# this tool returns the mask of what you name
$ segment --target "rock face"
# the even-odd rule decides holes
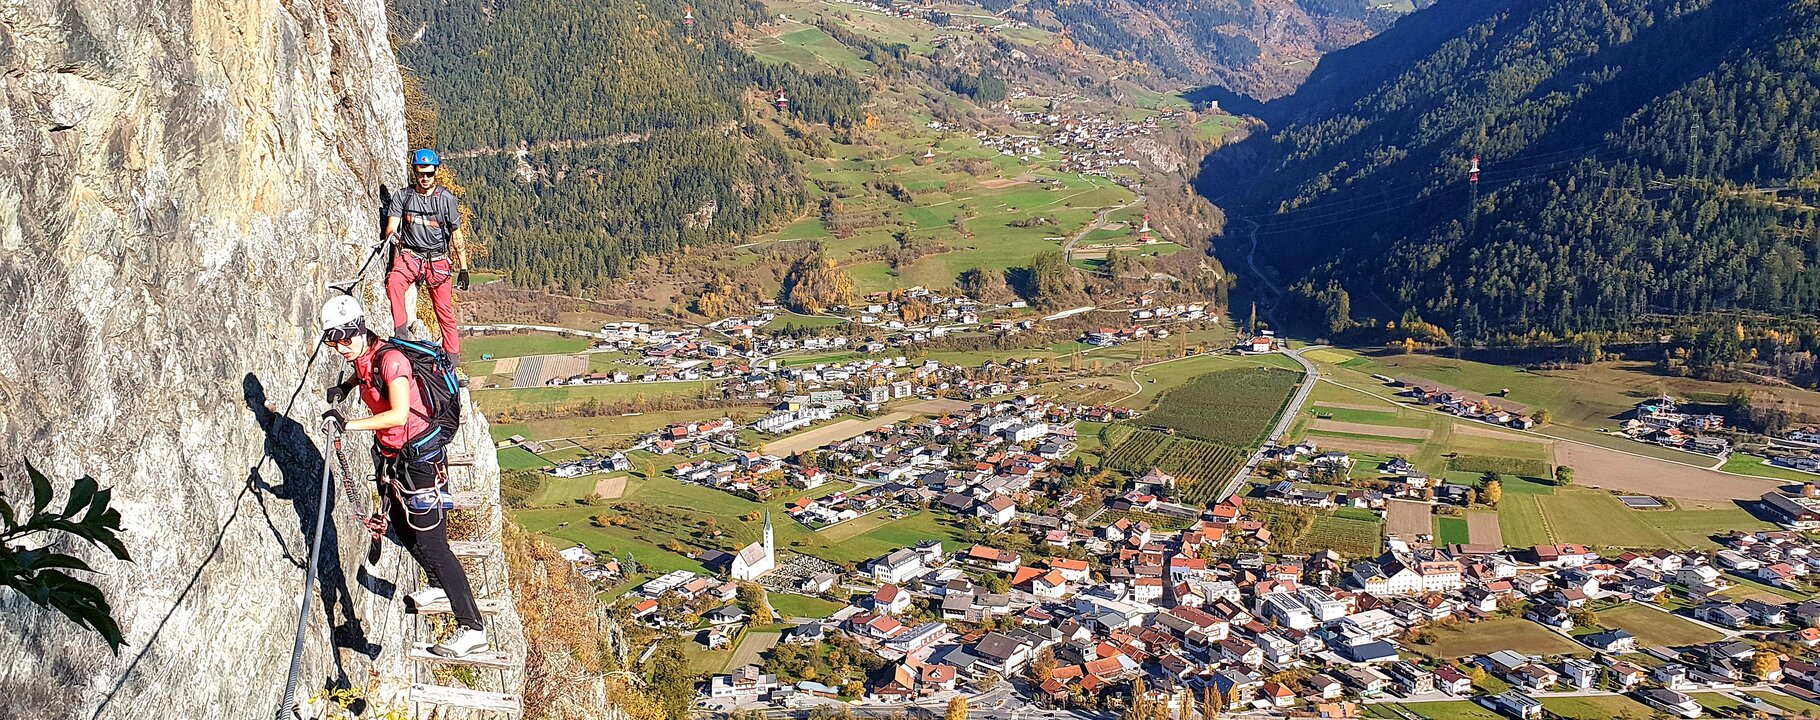
[[[92,563],[129,644],[116,657],[97,637],[7,591],[0,593],[0,718],[239,718],[269,715],[278,705],[290,651],[322,460],[308,429],[324,407],[320,390],[342,370],[329,353],[311,362],[327,282],[352,275],[378,229],[377,188],[404,180],[406,152],[401,88],[381,0],[9,0],[0,9],[0,273],[0,489],[15,498],[25,485],[21,462],[29,459],[63,484],[85,473],[114,488],[132,564],[73,548]],[[391,703],[412,671],[401,655],[417,633],[390,595],[416,587],[415,569],[395,545],[371,572],[359,571],[368,540],[341,506],[325,557],[321,599],[312,610],[300,696],[340,685]],[[472,424],[481,451],[462,483],[496,492],[497,472],[482,425]],[[385,328],[375,267],[358,293]],[[511,613],[494,623],[508,645],[518,636]],[[497,530],[496,510],[472,524]]]

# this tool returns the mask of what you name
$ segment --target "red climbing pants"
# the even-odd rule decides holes
[[[441,336],[440,342],[446,352],[452,355],[460,353],[460,338],[453,305],[453,273],[449,257],[425,258],[402,248],[396,255],[387,277],[386,287],[394,324],[405,325],[415,314],[414,309],[406,307],[406,294],[413,283],[422,282],[428,291]]]

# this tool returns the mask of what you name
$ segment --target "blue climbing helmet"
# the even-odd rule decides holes
[[[440,163],[440,159],[437,153],[433,149],[424,148],[414,151],[411,164],[415,167],[428,166],[435,167],[439,167]]]

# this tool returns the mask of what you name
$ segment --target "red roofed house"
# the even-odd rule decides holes
[[[887,615],[895,615],[909,608],[912,600],[910,593],[893,584],[885,584],[876,591],[872,598],[872,607],[875,612]]]

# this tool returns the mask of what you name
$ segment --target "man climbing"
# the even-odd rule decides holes
[[[412,159],[414,174],[412,188],[393,194],[386,210],[385,242],[395,244],[397,250],[385,282],[395,325],[394,337],[408,337],[406,329],[415,312],[405,306],[406,292],[412,284],[421,282],[429,293],[441,335],[441,343],[453,362],[459,365],[460,339],[451,295],[457,284],[464,291],[469,285],[469,267],[464,230],[454,194],[436,181],[441,159],[435,151],[426,148],[414,151]],[[451,285],[451,248],[460,268]]]
[[[435,396],[424,384],[438,380],[418,371],[404,346],[381,340],[367,328],[363,309],[353,297],[336,296],[322,306],[323,342],[342,356],[355,369],[352,378],[328,389],[328,402],[334,407],[356,388],[371,415],[349,420],[335,407],[322,414],[323,426],[335,435],[347,431],[374,431],[374,461],[382,479],[382,504],[388,505],[386,520],[428,578],[428,586],[408,596],[414,609],[446,598],[459,626],[455,635],[431,648],[433,653],[458,658],[488,647],[484,626],[467,577],[448,544],[443,486],[443,444],[424,441],[442,434],[440,411],[425,409],[446,402],[443,396]],[[415,448],[434,448],[420,454]],[[446,383],[453,383],[451,369]]]

